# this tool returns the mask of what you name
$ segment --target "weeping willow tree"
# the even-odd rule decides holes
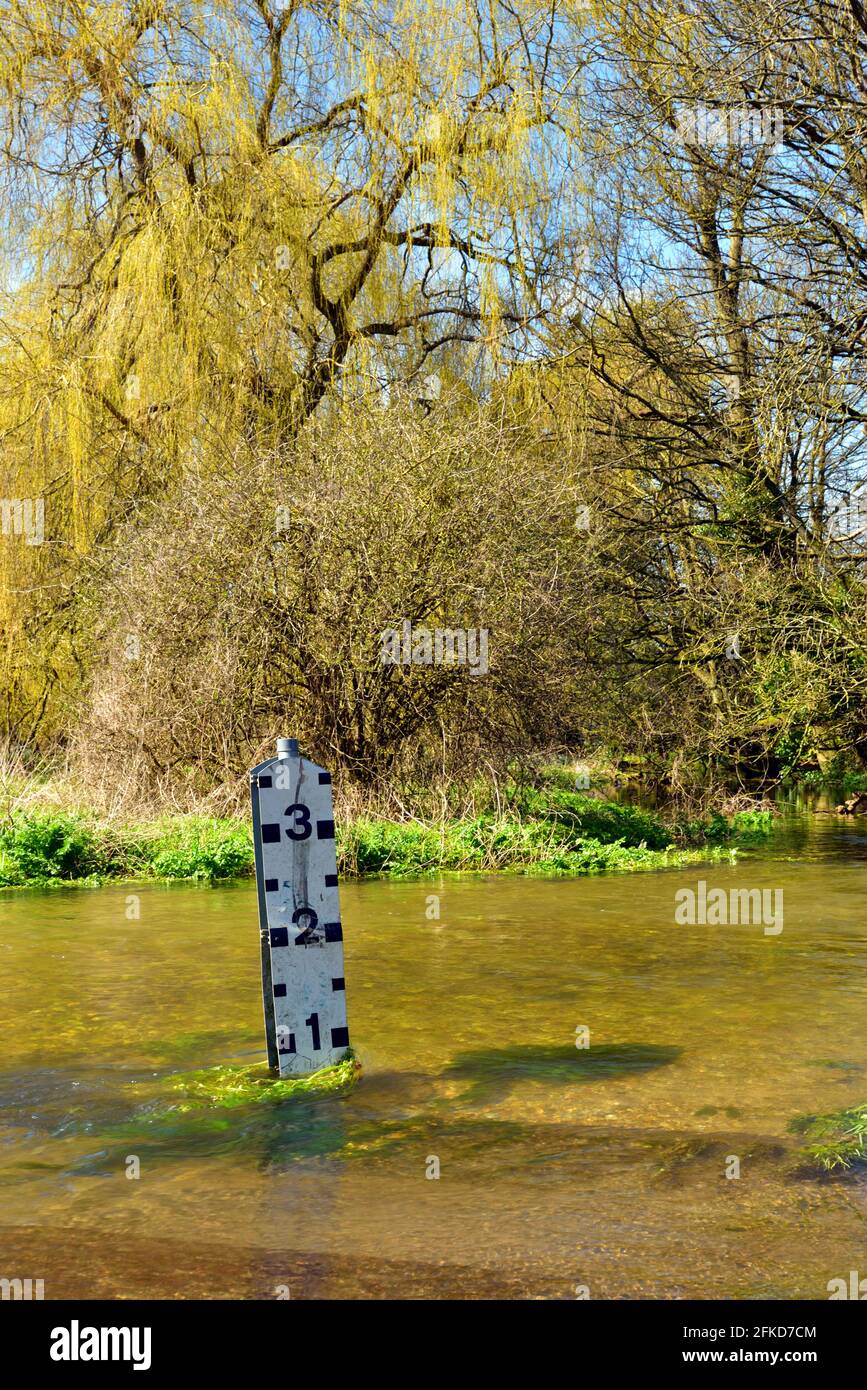
[[[281,457],[313,412],[341,408],[398,382],[417,383],[448,359],[481,390],[502,361],[533,348],[534,305],[527,292],[528,241],[546,221],[581,60],[556,8],[522,0],[507,5],[439,0],[380,0],[275,4],[257,0],[7,0],[0,43],[0,163],[7,233],[0,335],[0,424],[6,497],[44,499],[45,543],[9,533],[1,547],[6,729],[23,740],[61,728],[90,657],[77,615],[81,588],[99,581],[100,556],[139,506],[190,470],[200,477],[242,443]]]

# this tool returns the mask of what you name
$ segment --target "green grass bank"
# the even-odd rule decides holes
[[[730,857],[742,845],[766,835],[772,819],[767,811],[742,812],[729,818],[717,814],[705,821],[667,821],[655,813],[568,789],[551,777],[549,784],[531,788],[510,788],[498,809],[436,822],[365,817],[346,821],[338,830],[338,866],[342,876],[416,876],[436,872],[505,872],[576,875],[615,871],[648,870]],[[80,807],[63,811],[30,798],[26,805],[10,806],[0,823],[0,888],[31,885],[94,884],[113,879],[197,880],[217,883],[253,874],[253,851],[250,824],[241,819],[178,814],[139,824],[104,819]]]

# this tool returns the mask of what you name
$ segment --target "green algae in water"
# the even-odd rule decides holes
[[[102,1128],[103,1145],[98,1152],[84,1156],[72,1166],[75,1172],[88,1175],[115,1172],[134,1143],[150,1164],[170,1164],[219,1154],[246,1152],[259,1162],[276,1161],[285,1164],[296,1160],[332,1156],[345,1142],[344,1128],[335,1117],[332,1101],[356,1081],[361,1070],[351,1050],[337,1063],[309,1075],[282,1079],[272,1074],[266,1064],[242,1066],[221,1065],[185,1073],[171,1073],[148,1085],[148,1098],[127,1120]]]
[[[850,1169],[855,1165],[867,1164],[867,1103],[824,1115],[798,1116],[789,1125],[790,1130],[802,1134],[809,1141],[802,1151],[802,1156],[814,1167],[824,1172]]]
[[[341,1061],[304,1076],[281,1078],[274,1075],[265,1064],[244,1067],[223,1065],[166,1077],[166,1086],[181,1098],[170,1107],[177,1113],[208,1109],[232,1109],[257,1104],[276,1104],[296,1097],[336,1092],[352,1084],[357,1078],[360,1068],[353,1054],[349,1051]]]

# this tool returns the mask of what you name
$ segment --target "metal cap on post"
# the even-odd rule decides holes
[[[297,739],[289,738],[278,738],[276,746],[277,754],[278,758],[287,757],[295,758],[299,757],[299,743]]]

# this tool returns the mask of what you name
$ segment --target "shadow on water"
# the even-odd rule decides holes
[[[460,1099],[473,1102],[497,1100],[508,1096],[517,1084],[528,1081],[564,1085],[616,1079],[620,1075],[639,1073],[670,1064],[681,1055],[682,1048],[649,1044],[618,1044],[596,1045],[591,1049],[580,1049],[571,1044],[563,1046],[528,1045],[476,1050],[457,1054],[443,1075],[467,1080],[470,1084]]]

